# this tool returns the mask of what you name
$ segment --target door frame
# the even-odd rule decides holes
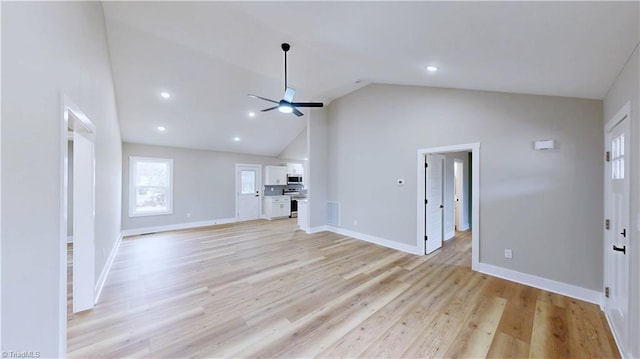
[[[258,164],[244,164],[236,163],[235,168],[235,219],[238,220],[239,216],[239,195],[240,189],[238,185],[239,181],[238,175],[240,167],[256,167],[258,175],[259,175],[258,180],[257,188],[260,193],[259,208],[259,214],[258,219],[264,217],[263,212],[263,205],[262,200],[264,197],[263,180],[262,165]]]
[[[95,138],[96,128],[92,121],[63,93],[61,96],[61,114],[59,143],[60,151],[60,196],[59,200],[60,206],[59,239],[59,295],[58,324],[59,330],[58,345],[60,357],[66,357],[67,315],[67,239],[68,174],[68,139],[70,128],[74,131],[89,133],[95,147]],[[84,265],[91,265],[95,271],[95,252],[93,257],[87,259]],[[88,288],[83,290],[95,292],[95,283]],[[91,155],[93,159],[93,167],[95,170],[95,149]],[[93,194],[95,197],[95,174],[94,172]],[[94,213],[95,211],[95,199],[94,201]]]
[[[608,301],[605,295],[605,288],[603,288],[602,294],[601,307],[605,315],[615,341],[623,357],[630,357],[629,348],[632,329],[630,325],[630,321],[633,317],[631,310],[631,305],[633,296],[632,292],[633,286],[631,282],[633,278],[632,274],[633,262],[639,259],[634,255],[637,250],[632,246],[633,240],[633,231],[631,229],[631,202],[629,202],[629,213],[627,214],[629,219],[627,235],[629,259],[629,265],[628,272],[629,283],[627,303],[627,317],[625,333],[618,333],[614,328],[612,320],[609,315]],[[604,153],[610,150],[608,141],[609,133],[618,124],[623,121],[627,121],[625,134],[625,144],[629,144],[629,149],[633,148],[633,142],[635,139],[631,130],[631,103],[627,102],[604,126]],[[610,261],[610,251],[608,238],[612,233],[603,226],[603,287],[606,287],[611,283]],[[611,211],[610,204],[610,166],[605,163],[604,170],[604,215],[606,219]],[[630,199],[631,171],[633,153],[631,150],[625,153],[625,171],[629,178],[625,190]],[[626,340],[621,340],[620,335],[626,336]],[[628,346],[621,346],[624,342]]]
[[[480,183],[479,179],[480,175],[480,142],[446,146],[425,148],[417,150],[417,192],[416,200],[417,210],[417,232],[416,243],[419,253],[425,253],[425,230],[424,226],[425,210],[424,200],[425,196],[425,192],[424,185],[426,181],[424,167],[425,159],[427,154],[442,154],[467,151],[472,153],[471,186],[471,193],[472,209],[470,225],[473,228],[472,233],[472,270],[477,271],[479,266],[480,246],[480,223],[479,219],[480,213]]]

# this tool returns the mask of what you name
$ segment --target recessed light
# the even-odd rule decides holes
[[[158,126],[157,129],[158,131],[162,131],[161,132],[166,130],[167,129],[163,126]]]
[[[440,69],[436,66],[432,65],[428,65],[427,67],[426,65],[426,70],[430,72],[435,72],[439,70]]]
[[[164,91],[160,93],[160,96],[165,99],[167,99],[171,97],[171,96],[168,92]]]
[[[240,137],[234,137],[234,139],[232,139],[236,142],[239,142],[240,141]]]
[[[250,117],[255,117],[256,115],[256,113],[254,112],[249,112],[248,115]]]

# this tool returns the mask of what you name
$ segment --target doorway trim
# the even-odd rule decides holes
[[[68,175],[68,138],[70,127],[75,131],[79,131],[82,127],[86,133],[90,133],[95,144],[95,139],[96,127],[80,109],[65,94],[61,94],[61,106],[60,137],[59,141],[60,153],[60,196],[59,200],[60,206],[60,231],[58,240],[59,242],[59,300],[58,319],[59,335],[58,339],[59,357],[66,357],[67,315],[67,237]],[[95,253],[91,262],[95,266]],[[94,290],[94,285],[91,285],[89,289]],[[95,151],[92,155],[95,162]]]
[[[629,286],[627,294],[627,319],[624,333],[619,333],[614,326],[612,319],[609,314],[609,302],[605,295],[604,288],[601,294],[601,301],[600,305],[604,314],[617,346],[623,358],[630,357],[632,339],[630,340],[633,329],[630,324],[633,319],[632,306],[633,291],[633,286],[631,282],[633,278],[633,262],[639,259],[635,254],[638,251],[630,245],[634,243],[633,235],[634,231],[631,230],[631,203],[629,203],[628,222],[629,229],[627,234],[628,238],[629,247],[628,251],[630,256],[628,271]],[[624,121],[628,121],[626,125],[626,134],[625,143],[629,145],[629,149],[633,148],[633,141],[636,140],[631,129],[631,102],[626,102],[614,116],[609,119],[603,127],[604,134],[604,152],[610,151],[609,144],[609,132]],[[610,243],[608,240],[611,233],[603,225],[603,287],[605,287],[611,282],[612,274],[610,268]],[[604,165],[604,215],[607,219],[611,212],[610,203],[611,188],[609,179],[611,175],[610,166]],[[628,184],[625,190],[629,199],[631,194],[631,171],[633,151],[627,151],[625,154],[625,175],[629,176]],[[620,336],[627,337],[622,339]]]
[[[472,153],[471,186],[471,191],[472,209],[470,225],[472,229],[472,270],[477,271],[479,264],[480,224],[479,220],[480,196],[480,187],[479,183],[480,167],[480,142],[464,144],[417,149],[417,194],[416,198],[417,202],[417,231],[416,246],[420,253],[425,253],[425,230],[424,226],[425,210],[424,202],[425,194],[424,184],[425,180],[424,168],[425,158],[427,154],[442,154],[467,151]]]

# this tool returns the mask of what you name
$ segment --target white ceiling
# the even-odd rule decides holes
[[[297,90],[295,101],[330,101],[371,83],[388,83],[602,99],[639,41],[638,2],[103,2],[123,141],[131,142],[277,156],[305,127],[307,116],[301,118],[277,112],[258,113],[270,104],[246,96],[251,93],[279,100],[283,93],[283,57],[280,44],[287,41],[293,45],[288,57],[289,85]],[[425,64],[435,64],[442,69],[435,73],[425,73]],[[165,101],[158,94],[165,89],[173,96]],[[259,114],[253,119],[246,115],[250,110]],[[155,129],[161,125],[167,128],[164,133]]]

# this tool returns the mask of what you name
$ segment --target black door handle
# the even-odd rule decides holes
[[[626,229],[623,229],[624,230],[620,233],[625,239],[626,237]]]
[[[613,250],[616,251],[623,252],[623,254],[626,254],[626,245],[621,248],[614,245],[613,246]]]
[[[442,205],[440,205],[440,208],[444,208],[444,206]]]

